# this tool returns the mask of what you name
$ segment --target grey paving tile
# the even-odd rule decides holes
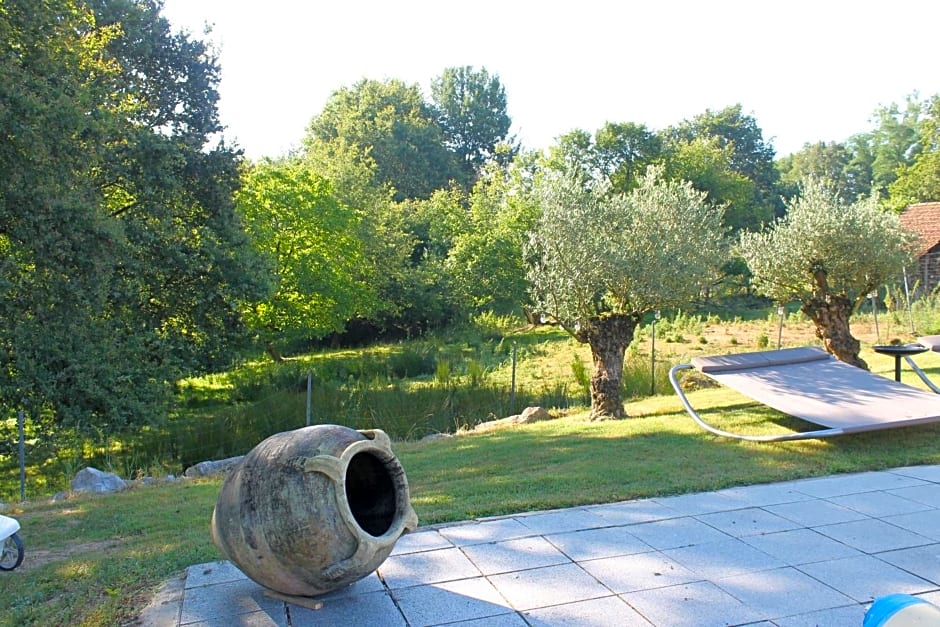
[[[902,488],[889,491],[891,494],[912,500],[936,508],[940,508],[940,484],[928,484],[924,485]]]
[[[530,610],[538,608],[610,596],[611,592],[576,564],[564,564],[491,576],[487,577],[497,590],[518,610]]]
[[[741,540],[757,549],[780,560],[786,565],[796,565],[813,562],[857,556],[863,553],[840,542],[809,529],[795,529],[778,533],[746,537]]]
[[[354,597],[347,597],[325,602],[321,609],[314,610],[293,605],[289,606],[291,627],[347,627],[351,625],[368,625],[372,627],[407,627],[407,623],[387,592],[376,592]],[[225,627],[235,627],[231,624]]]
[[[217,617],[209,620],[192,623],[186,623],[184,627],[287,627],[286,614],[284,619],[277,620],[265,612],[260,611],[237,615],[236,617]]]
[[[526,622],[517,612],[512,613],[465,621],[460,621],[453,623],[438,623],[441,625],[446,625],[449,627],[528,627]]]
[[[783,618],[774,619],[774,624],[780,627],[815,627],[862,626],[867,607],[861,604],[854,604],[848,606],[795,615]]]
[[[618,526],[559,534],[547,536],[546,539],[573,560],[579,561],[639,553],[651,551],[654,549],[629,532],[632,527]]]
[[[880,553],[875,557],[940,586],[940,543],[930,545]]]
[[[794,522],[760,508],[749,508],[726,512],[722,512],[697,516],[696,519],[709,525],[733,537],[740,537],[778,532],[796,528],[801,526]]]
[[[537,536],[493,543],[469,545],[462,548],[463,552],[477,567],[485,575],[489,575],[519,570],[569,563],[572,561],[546,539]]]
[[[924,545],[932,543],[930,539],[877,519],[866,520],[815,527],[816,531],[859,550],[865,553],[872,553]]]
[[[429,530],[406,534],[398,540],[392,550],[391,555],[398,555],[423,551],[448,548],[454,545],[435,530]]]
[[[480,576],[480,572],[466,556],[457,547],[395,556],[391,556],[379,567],[378,572],[388,587],[392,589]]]
[[[813,499],[815,500],[764,507],[765,510],[792,521],[802,526],[812,527],[866,519],[868,516],[856,510],[838,505],[823,499]]]
[[[779,617],[793,616],[798,609],[805,613],[852,605],[855,601],[851,598],[821,583],[808,575],[792,567],[756,572],[718,580],[714,583],[727,592],[747,605],[760,610],[764,617],[773,620]]]
[[[582,562],[581,567],[612,591],[618,594],[640,590],[683,584],[701,579],[701,577],[675,560],[659,552],[653,552],[633,555],[607,558]]]
[[[499,541],[532,536],[535,532],[530,528],[513,518],[502,518],[481,522],[474,522],[467,524],[454,525],[440,529],[441,535],[451,541],[454,545],[459,546]]]
[[[357,581],[345,587],[337,589],[317,598],[323,600],[328,600],[341,597],[360,595],[385,590],[384,585],[376,572],[373,572]]]
[[[867,493],[863,493],[830,498],[829,501],[840,506],[849,508],[869,516],[878,518],[932,509],[930,506],[882,491]]]
[[[910,594],[929,591],[935,589],[936,585],[871,556],[864,555],[856,557],[802,565],[799,569],[816,579],[852,598],[859,602],[869,602],[884,595],[897,593]]]
[[[683,515],[689,516],[741,509],[746,506],[738,499],[730,495],[717,492],[701,492],[668,497],[660,497],[653,500],[676,511]]]
[[[931,539],[935,541],[940,541],[940,509],[933,509],[923,511],[882,518],[886,522]]]
[[[187,570],[185,588],[189,588],[206,585],[210,585],[247,579],[246,575],[229,561],[223,560],[221,561],[212,562],[190,566]]]
[[[917,478],[883,471],[830,476],[822,478],[808,479],[792,483],[795,490],[819,498],[827,498],[846,495],[883,490],[890,490],[912,486],[923,485],[925,482]]]
[[[792,481],[774,484],[763,484],[730,488],[718,491],[717,493],[739,504],[743,507],[760,507],[809,500],[815,498],[794,489]]]
[[[560,510],[549,512],[532,514],[514,518],[539,535],[545,535],[608,526],[610,522],[592,513],[590,508],[576,508],[568,510]]]
[[[680,512],[654,500],[642,500],[595,506],[588,508],[591,513],[602,518],[612,525],[624,525],[648,522],[683,516]]]
[[[603,598],[560,605],[528,611],[524,613],[529,625],[533,627],[552,627],[558,625],[570,625],[580,627],[609,627],[614,624],[620,627],[650,627],[650,623],[619,597],[612,596]]]
[[[730,539],[714,543],[696,545],[663,551],[664,555],[676,561],[704,579],[715,579],[732,576],[754,571],[778,568],[788,565],[779,560],[738,539]]]
[[[891,469],[894,473],[917,478],[925,481],[929,481],[935,483],[940,483],[940,465],[926,465],[922,466],[914,466]]]
[[[264,588],[249,579],[241,579],[237,581],[186,588],[184,595],[180,621],[182,625],[203,621],[212,624],[230,624],[236,616],[260,612],[267,615],[272,624],[281,625],[286,623],[286,611],[283,603],[264,596]]]
[[[655,625],[674,627],[704,627],[748,623],[763,617],[758,610],[748,606],[710,582],[703,581],[624,594],[622,597]]]
[[[730,536],[694,518],[685,517],[640,524],[630,527],[630,532],[644,542],[656,549],[666,549],[702,543],[715,542],[728,539]]]
[[[448,622],[472,620],[486,618],[514,612],[507,602],[486,578],[480,577],[395,590],[393,596],[409,624],[413,626],[424,626]],[[347,623],[351,624],[367,624],[365,623]]]

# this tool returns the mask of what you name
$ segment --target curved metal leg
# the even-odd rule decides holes
[[[904,356],[904,358],[912,369],[929,388],[935,393],[940,394],[940,387],[933,383],[922,370],[916,364],[910,356]]]

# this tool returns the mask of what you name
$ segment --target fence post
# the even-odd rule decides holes
[[[656,326],[656,322],[660,317],[660,311],[656,309],[651,325],[651,379],[650,394],[652,397],[655,393],[655,348]]]
[[[21,501],[25,502],[26,499],[25,494],[25,417],[24,410],[20,409],[18,413],[18,431],[19,439],[18,443],[19,455],[20,485],[20,491]]]
[[[785,309],[784,305],[778,305],[777,309],[777,313],[779,318],[778,327],[778,344],[777,349],[780,350],[782,343],[782,332]]]
[[[306,426],[311,426],[312,401],[312,372],[308,370],[307,381],[306,411]]]
[[[881,342],[880,337],[880,333],[877,315],[877,304],[876,300],[878,295],[878,290],[873,290],[868,295],[871,300],[874,322],[876,333],[876,341],[880,344]]]
[[[516,375],[517,353],[517,343],[513,341],[512,350],[511,386],[510,415],[515,415],[516,393]]]

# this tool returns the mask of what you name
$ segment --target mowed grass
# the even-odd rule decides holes
[[[831,474],[940,463],[940,425],[916,427],[823,440],[782,443],[753,443],[716,437],[697,428],[682,410],[677,397],[671,393],[627,402],[627,420],[591,422],[585,410],[544,422],[426,442],[396,442],[394,448],[408,476],[413,504],[423,525],[478,517],[667,495]],[[15,506],[6,512],[19,518],[28,556],[17,571],[0,574],[4,593],[0,598],[0,625],[118,625],[131,623],[162,581],[180,576],[188,566],[222,558],[210,539],[209,522],[220,484],[219,479],[160,483],[106,496],[74,496],[62,502],[36,501]],[[746,398],[725,389],[705,389],[689,393],[693,404],[718,427],[748,433],[783,432],[806,427],[804,423],[752,403]],[[894,362],[867,349],[862,355],[877,373],[891,377]],[[940,380],[940,355],[927,354],[917,360],[935,379]],[[712,339],[702,352],[720,351]],[[559,358],[570,363],[568,348]],[[905,369],[905,380],[913,384],[910,373]]]

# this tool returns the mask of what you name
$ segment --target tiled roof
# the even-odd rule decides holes
[[[929,202],[910,205],[900,214],[900,221],[904,227],[921,235],[921,240],[916,253],[919,258],[940,242],[940,202]]]

